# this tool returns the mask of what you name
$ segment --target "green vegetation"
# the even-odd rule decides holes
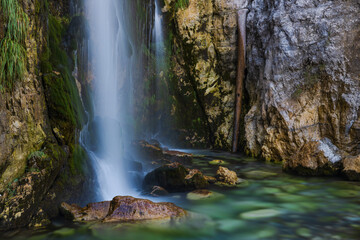
[[[188,7],[189,5],[189,0],[177,0],[175,4],[175,7],[176,11],[180,9],[183,9]]]
[[[84,114],[82,105],[75,81],[72,75],[73,63],[73,59],[70,58],[62,45],[62,38],[65,34],[69,20],[65,18],[58,18],[49,14],[49,33],[48,44],[41,57],[41,70],[43,73],[43,79],[51,123],[53,128],[55,127],[61,130],[65,138],[66,142],[70,143],[74,142],[75,133],[74,132],[77,127],[80,128],[84,122]]]
[[[28,160],[32,158],[36,158],[43,159],[47,157],[47,155],[42,151],[34,151],[36,152],[32,152],[31,155],[30,153],[27,159]]]
[[[0,90],[4,92],[5,88],[12,89],[14,84],[15,80],[23,77],[26,70],[26,51],[24,46],[25,44],[26,35],[28,30],[29,20],[27,15],[19,4],[17,0],[1,0],[1,10],[7,22],[6,28],[6,32],[4,37],[0,43]]]

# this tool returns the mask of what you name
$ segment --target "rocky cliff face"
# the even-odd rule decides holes
[[[249,5],[250,12],[248,16],[247,30],[248,34],[248,59],[247,63],[248,71],[246,86],[250,96],[251,108],[245,118],[246,126],[247,151],[254,156],[259,156],[272,161],[284,161],[284,168],[304,174],[323,175],[331,175],[340,172],[342,159],[360,155],[360,119],[359,115],[360,99],[360,70],[359,66],[360,60],[360,5],[357,0],[343,1],[325,1],[321,0],[311,1],[300,0],[292,1],[277,0],[273,1],[263,1],[253,0]]]
[[[70,1],[55,1],[39,0],[35,1],[21,0],[18,5],[28,17],[29,21],[25,42],[26,55],[25,64],[27,69],[22,78],[15,79],[13,88],[3,88],[0,98],[0,229],[4,230],[28,225],[31,221],[34,225],[42,225],[41,221],[51,216],[56,209],[56,201],[60,201],[69,192],[65,191],[61,194],[53,189],[64,190],[64,184],[71,188],[81,183],[82,161],[85,157],[76,140],[76,134],[84,121],[81,117],[82,108],[75,80],[72,75],[76,59],[72,54],[77,49],[76,40],[69,31],[69,27],[73,22],[70,13]],[[9,30],[7,22],[9,18],[6,14],[1,14],[0,21],[0,38],[4,38]],[[46,204],[46,199],[51,199],[54,204]],[[63,36],[68,35],[68,40]]]
[[[241,133],[246,141],[246,153],[272,161],[284,161],[284,169],[304,174],[321,175],[331,175],[338,174],[344,169],[349,172],[359,164],[355,163],[360,153],[359,130],[359,111],[360,101],[359,94],[360,28],[359,19],[360,7],[358,1],[306,1],[302,0],[290,1],[219,1],[176,1],[166,0],[164,11],[170,12],[175,36],[173,48],[173,69],[177,78],[177,86],[181,95],[189,96],[188,102],[196,103],[192,108],[202,113],[201,118],[203,127],[207,128],[209,135],[203,134],[198,127],[195,134],[202,136],[204,141],[217,148],[228,149],[231,143],[234,108],[234,92],[237,52],[236,10],[240,3],[250,10],[247,21],[247,69],[245,103],[243,108],[247,113],[245,118],[245,132]],[[200,139],[190,138],[195,142]]]
[[[183,128],[188,130],[186,141],[222,149],[230,149],[232,136],[234,109],[234,95],[236,72],[237,48],[237,20],[236,7],[232,1],[222,0],[196,0],[182,1],[166,0],[163,11],[168,13],[173,24],[173,51],[172,66],[175,77],[173,88],[175,92],[174,97],[177,101],[173,105],[173,115],[183,116],[178,120],[185,123],[187,118],[195,121],[187,123]]]

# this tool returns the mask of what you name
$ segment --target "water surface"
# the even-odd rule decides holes
[[[355,182],[349,182],[333,178],[314,178],[294,176],[282,172],[280,164],[267,163],[251,158],[222,152],[206,151],[192,151],[196,156],[193,167],[200,169],[207,175],[215,175],[217,166],[212,166],[208,162],[215,159],[220,159],[229,163],[225,166],[236,171],[238,175],[248,181],[236,188],[227,188],[215,186],[209,187],[214,193],[212,199],[200,200],[187,200],[186,193],[178,194],[172,194],[165,198],[157,199],[157,201],[170,201],[188,210],[199,214],[195,219],[179,224],[110,224],[88,224],[68,222],[62,219],[54,220],[50,227],[36,231],[28,231],[22,230],[11,239],[28,239],[32,240],[51,239],[92,239],[96,240],[129,239],[149,240],[194,239],[317,239],[360,239],[360,184]]]

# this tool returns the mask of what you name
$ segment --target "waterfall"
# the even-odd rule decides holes
[[[85,0],[87,18],[89,19],[90,37],[89,43],[90,61],[93,73],[92,86],[92,98],[93,106],[91,120],[83,130],[81,134],[81,141],[93,162],[97,182],[99,186],[98,197],[99,200],[108,200],[118,195],[136,195],[133,189],[130,185],[129,174],[126,170],[125,152],[126,144],[125,140],[131,138],[131,128],[128,127],[129,117],[132,113],[132,102],[131,98],[132,86],[132,70],[135,63],[133,51],[133,46],[131,42],[128,24],[131,13],[127,12],[127,1],[101,0]]]
[[[155,0],[154,26],[153,31],[153,48],[155,59],[155,73],[156,77],[155,84],[155,93],[157,104],[156,108],[158,112],[156,114],[155,125],[154,123],[155,129],[152,130],[152,134],[151,138],[160,138],[166,121],[164,116],[166,111],[164,103],[168,101],[169,97],[165,79],[164,72],[167,66],[166,65],[165,56],[166,58],[166,49],[164,36],[163,21],[163,14],[161,9],[160,0]]]

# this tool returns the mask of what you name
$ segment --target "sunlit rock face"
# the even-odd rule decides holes
[[[249,6],[248,23],[247,27],[248,35],[247,59],[248,74],[246,82],[246,88],[250,96],[251,108],[246,117],[246,128],[247,150],[250,154],[274,161],[284,160],[286,168],[294,169],[303,163],[300,158],[297,165],[294,161],[294,157],[299,156],[299,150],[310,143],[321,153],[321,164],[327,163],[332,164],[332,159],[343,160],[343,154],[354,155],[360,154],[360,120],[359,116],[360,96],[360,41],[360,5],[357,0],[343,1],[307,1],[303,0],[289,1],[278,0],[274,1],[265,1],[253,0]],[[317,161],[310,150],[308,156],[302,156],[310,161]]]
[[[174,21],[175,27],[175,44],[177,51],[174,58],[174,71],[179,80],[176,87],[182,95],[192,97],[193,101],[197,103],[202,114],[203,124],[206,128],[207,135],[204,136],[199,127],[194,134],[197,138],[189,138],[190,141],[209,142],[216,148],[229,149],[231,145],[234,109],[234,96],[236,72],[237,50],[237,5],[231,0],[190,0],[188,6],[175,11],[174,1],[165,1],[164,11],[172,11],[175,17]]]

